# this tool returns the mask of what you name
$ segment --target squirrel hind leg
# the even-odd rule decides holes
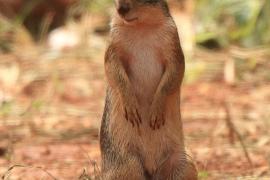
[[[177,153],[175,154],[170,156],[162,165],[157,171],[154,176],[153,180],[198,180],[197,174],[197,170],[194,164],[190,158],[186,157],[182,159],[178,157],[182,157]]]
[[[116,163],[115,162],[114,167],[110,167],[110,169],[105,172],[102,172],[101,180],[148,180],[145,176],[145,175],[141,162],[137,159],[139,158],[134,157],[130,158],[131,157],[127,158],[126,159],[124,163]]]

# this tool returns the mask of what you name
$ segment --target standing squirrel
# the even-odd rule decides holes
[[[102,162],[101,177],[102,180],[197,180],[197,172],[194,165],[186,153],[185,149],[180,110],[180,88],[185,70],[184,56],[181,48],[176,26],[170,14],[166,0],[115,0],[117,13],[113,16],[111,28],[111,41],[105,55],[105,72],[108,83],[105,106],[102,121],[100,133],[100,141]]]

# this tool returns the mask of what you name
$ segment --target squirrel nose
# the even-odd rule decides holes
[[[122,3],[118,9],[118,13],[121,15],[124,15],[128,13],[130,10],[130,5],[127,3],[123,3],[123,5]]]

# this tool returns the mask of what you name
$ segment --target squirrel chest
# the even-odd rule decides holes
[[[164,59],[162,50],[167,46],[161,43],[160,42],[160,35],[159,31],[155,32],[151,32],[144,33],[142,29],[142,32],[137,32],[125,34],[125,39],[121,43],[126,53],[126,58],[124,59],[126,66],[126,70],[129,78],[134,88],[136,94],[140,103],[145,104],[143,103],[149,104],[151,101],[161,80],[162,76],[164,72],[164,62],[163,64]]]

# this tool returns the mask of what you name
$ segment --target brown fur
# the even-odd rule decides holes
[[[184,57],[181,49],[176,27],[172,19],[162,7],[162,2],[155,5],[144,5],[136,4],[137,0],[128,0],[134,7],[128,15],[128,19],[133,16],[139,19],[131,22],[125,22],[125,18],[115,14],[112,24],[111,42],[106,53],[105,60],[105,70],[108,83],[106,102],[101,130],[102,171],[104,180],[197,180],[197,173],[195,167],[186,154],[184,145],[180,109],[180,87],[184,73]]]

